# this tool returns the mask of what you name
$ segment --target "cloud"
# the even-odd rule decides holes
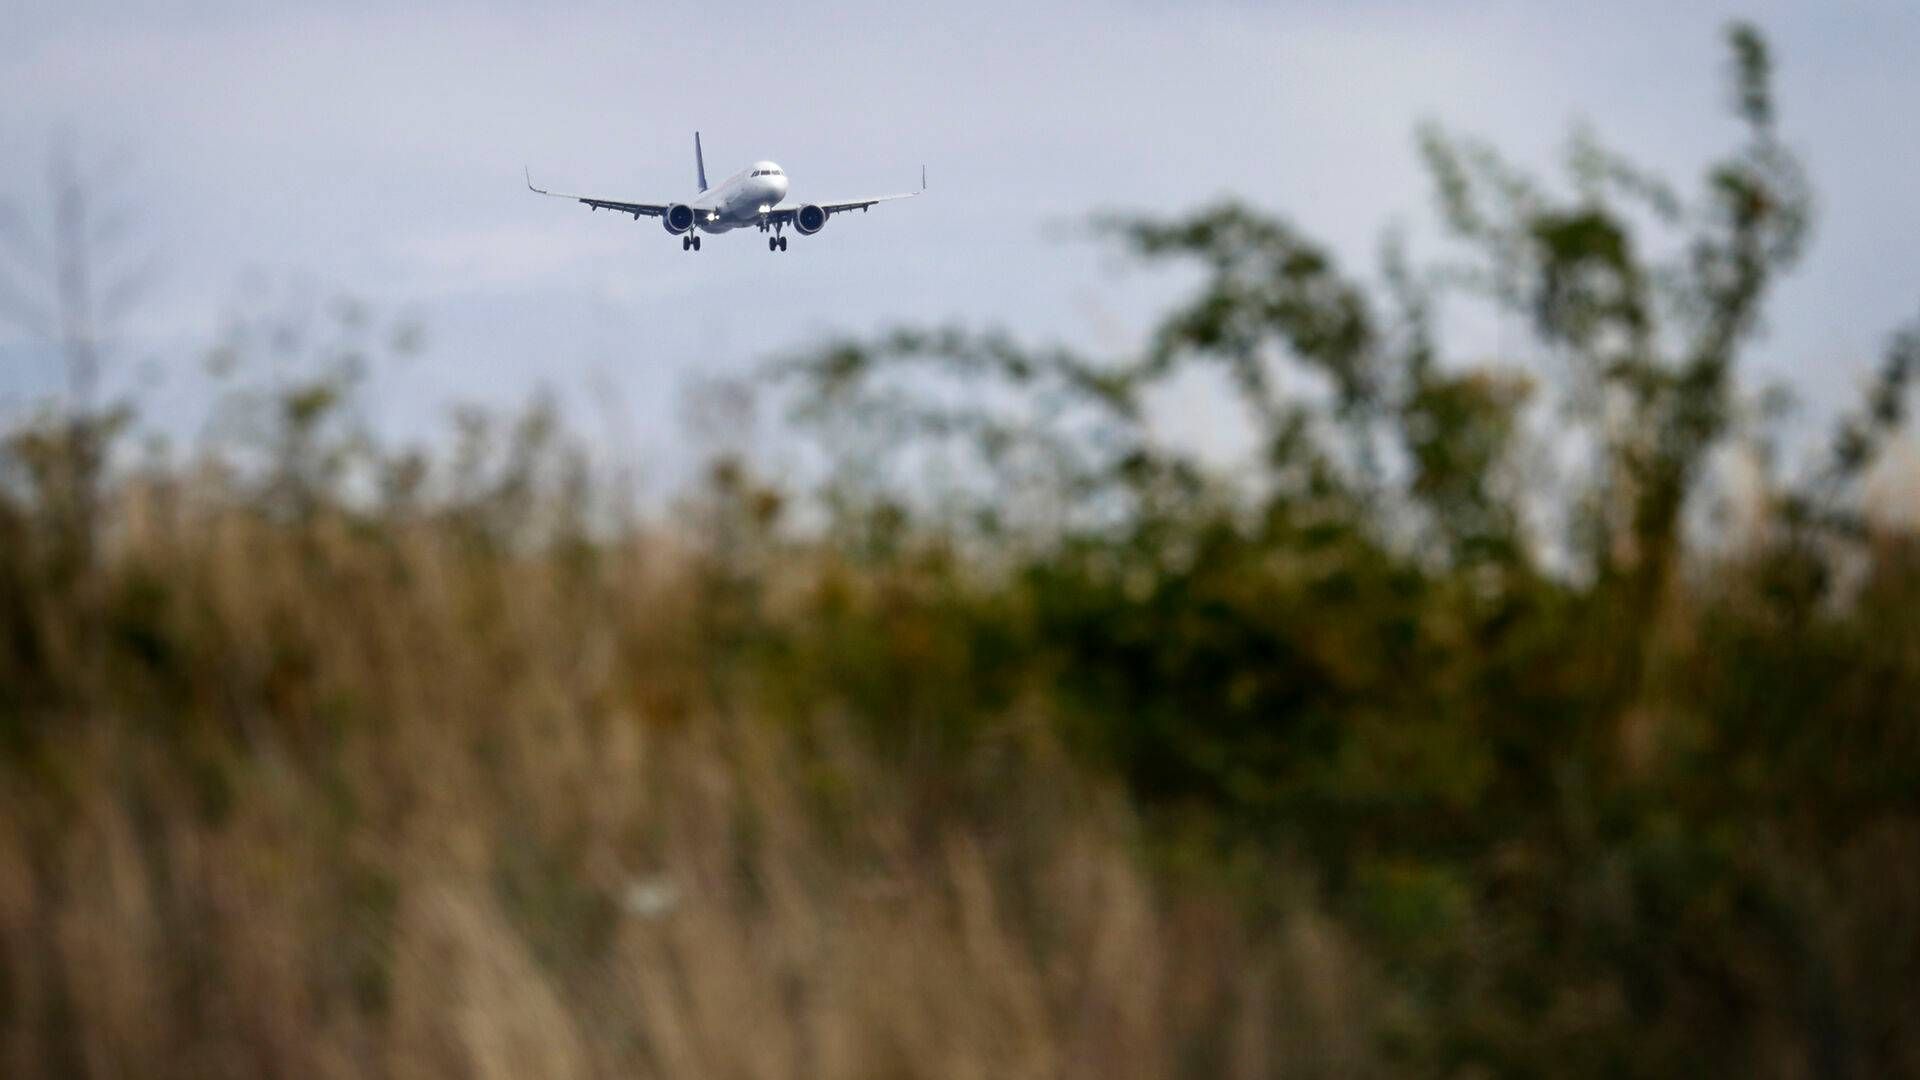
[[[474,351],[449,394],[527,387],[551,371],[550,356],[608,349],[579,325],[580,298],[649,331],[647,347],[707,363],[706,328],[726,327],[734,358],[829,327],[932,320],[1003,324],[1026,336],[1098,342],[1147,319],[1182,283],[1129,284],[1123,320],[1089,318],[1086,290],[1108,291],[1099,252],[1044,236],[1043,225],[1109,206],[1174,211],[1229,192],[1289,215],[1364,273],[1386,221],[1424,219],[1427,196],[1408,137],[1415,121],[1431,115],[1549,165],[1577,114],[1657,166],[1687,174],[1729,135],[1721,113],[1719,22],[1744,5],[1627,3],[1087,5],[1056,0],[925,8],[858,0],[834,14],[774,5],[471,5],[77,4],[30,14],[0,51],[0,146],[29,149],[55,125],[133,151],[175,284],[167,321],[178,326],[198,303],[215,323],[223,283],[246,267],[300,271],[376,300],[467,297],[435,309],[461,319],[508,299],[523,337],[435,326],[435,337]],[[1768,369],[1805,385],[1817,406],[1837,401],[1920,287],[1885,254],[1920,244],[1920,216],[1898,183],[1910,152],[1884,129],[1885,108],[1920,93],[1920,73],[1904,61],[1920,43],[1920,25],[1893,6],[1819,10],[1778,5],[1765,11],[1780,54],[1786,131],[1808,151],[1829,211],[1813,261],[1782,293]],[[702,128],[716,172],[770,156],[794,174],[797,197],[836,196],[911,187],[924,160],[935,184],[930,198],[843,221],[776,263],[752,235],[721,237],[690,259],[657,227],[528,196],[520,180],[523,162],[557,187],[631,198],[675,198],[691,186],[691,129]],[[644,365],[665,394],[684,367]],[[510,353],[536,337],[548,356]],[[0,189],[36,179],[0,170]]]
[[[631,248],[634,239],[628,230],[583,231],[555,227],[552,221],[529,221],[414,234],[398,242],[398,254],[410,279],[432,283],[434,292],[484,292],[515,291],[546,282]]]

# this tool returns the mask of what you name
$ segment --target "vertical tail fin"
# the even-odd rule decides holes
[[[708,183],[705,171],[703,154],[701,149],[700,134],[696,130],[695,135],[697,180],[700,192],[708,191]]]

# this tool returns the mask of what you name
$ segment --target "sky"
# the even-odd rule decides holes
[[[1412,137],[1422,119],[1488,138],[1522,161],[1550,168],[1577,121],[1644,161],[1685,179],[1737,136],[1725,110],[1723,24],[1737,15],[1757,21],[1775,45],[1783,133],[1809,162],[1821,205],[1812,253],[1779,291],[1753,377],[1789,382],[1816,419],[1854,401],[1889,330],[1920,311],[1920,211],[1911,194],[1920,168],[1920,6],[1907,2],[1640,2],[1074,3],[584,4],[168,2],[12,2],[0,59],[0,195],[31,219],[44,204],[47,148],[64,138],[84,160],[112,162],[110,181],[138,210],[137,244],[163,267],[131,322],[122,378],[142,378],[160,409],[188,412],[206,389],[196,359],[260,286],[358,297],[424,324],[426,351],[374,374],[379,421],[403,433],[435,428],[455,400],[507,406],[546,386],[588,431],[645,460],[673,461],[689,386],[752,372],[770,357],[835,333],[932,322],[1005,327],[1031,340],[1119,351],[1135,344],[1184,283],[1128,264],[1074,231],[1091,210],[1177,212],[1229,195],[1289,217],[1365,273],[1389,224],[1410,226],[1418,254],[1432,255],[1430,199]],[[695,128],[716,176],[766,157],[784,166],[798,201],[911,190],[927,166],[928,197],[841,218],[777,256],[752,232],[713,237],[693,256],[659,228],[527,193],[522,168],[544,186],[620,199],[667,200],[691,193]],[[20,406],[54,385],[46,350],[0,327],[0,405]],[[1165,423],[1206,436],[1214,407],[1200,397],[1176,403]]]

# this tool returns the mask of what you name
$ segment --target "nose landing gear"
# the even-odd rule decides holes
[[[768,240],[768,248],[770,252],[783,252],[787,250],[788,241],[782,234],[782,228],[785,222],[780,216],[768,212],[768,207],[762,207],[762,216],[759,223],[760,230],[763,234],[771,233]]]

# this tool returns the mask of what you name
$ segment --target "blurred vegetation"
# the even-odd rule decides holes
[[[0,455],[0,1065],[7,1075],[559,1074],[889,1076],[1920,1075],[1920,535],[1875,510],[1865,482],[1902,425],[1920,327],[1895,332],[1867,398],[1804,469],[1777,461],[1778,392],[1741,383],[1770,288],[1809,243],[1811,188],[1778,133],[1763,40],[1745,26],[1730,33],[1735,140],[1689,197],[1582,132],[1556,187],[1437,127],[1420,136],[1450,247],[1430,266],[1392,240],[1374,280],[1353,276],[1295,226],[1238,203],[1099,227],[1140,261],[1197,268],[1199,285],[1134,356],[1089,356],[965,329],[913,329],[825,344],[779,365],[781,386],[832,463],[817,492],[778,489],[746,457],[723,456],[665,522],[636,517],[546,406],[514,420],[465,413],[447,455],[387,446],[356,414],[365,370],[416,339],[355,305],[233,328],[212,356],[236,390],[188,459],[114,457],[129,410],[84,399],[16,422]],[[1230,468],[1155,430],[1159,387],[1211,377],[1255,449]],[[1444,348],[1443,315],[1466,304],[1499,311],[1525,338],[1489,360]]]

